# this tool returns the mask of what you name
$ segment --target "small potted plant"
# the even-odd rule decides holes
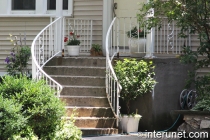
[[[98,44],[92,44],[92,46],[90,52],[91,56],[102,56],[103,55],[101,46]]]
[[[68,55],[71,56],[79,56],[80,46],[80,40],[77,38],[81,37],[75,33],[77,32],[73,31],[71,33],[70,31],[69,37],[64,37],[64,43],[66,43],[66,47],[68,51]]]
[[[130,105],[131,101],[136,99],[139,96],[141,96],[149,92],[153,89],[156,82],[153,77],[154,77],[155,73],[154,72],[154,66],[152,62],[153,61],[147,62],[143,60],[138,61],[135,59],[125,59],[123,60],[118,60],[115,65],[114,68],[117,77],[122,87],[122,92],[121,90],[120,96],[125,103],[126,105],[127,114],[121,116],[121,122],[123,131],[128,133],[129,132],[138,132],[138,126],[141,115],[139,115],[137,110],[135,113],[131,113],[130,110]]]
[[[136,57],[144,57],[146,53],[146,33],[145,31],[140,29],[141,28],[137,28],[137,26],[132,27],[134,28],[130,28],[132,29],[126,32],[128,39],[129,37],[128,44],[130,49],[131,55],[131,56]]]

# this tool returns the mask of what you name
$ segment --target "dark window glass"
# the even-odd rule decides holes
[[[56,10],[56,0],[48,0],[47,3],[47,9],[50,10]],[[63,10],[68,10],[68,0],[63,0]]]
[[[63,10],[68,10],[68,0],[63,0]]]
[[[35,1],[35,0],[12,0],[12,10],[35,10],[35,4],[36,6]]]

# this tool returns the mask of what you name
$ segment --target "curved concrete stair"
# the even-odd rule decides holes
[[[102,135],[107,134],[108,135],[122,133],[120,132],[119,131],[119,130],[115,128],[80,128],[82,131],[84,136],[91,136]]]
[[[88,96],[65,96],[61,95],[60,99],[65,102],[67,106],[77,106],[81,107],[81,106],[85,107],[83,106],[88,107],[110,107],[108,101],[106,97],[102,97]]]
[[[86,128],[114,128],[116,123],[116,119],[114,118],[109,118],[111,117],[106,118],[102,117],[104,118],[100,117],[76,117],[75,120],[75,125],[79,127]]]
[[[105,67],[106,65],[106,60],[105,62],[106,58],[104,57],[90,57],[86,56],[82,57],[81,56],[79,57],[56,57],[54,58],[45,65],[48,66],[79,66],[96,67]]]
[[[83,86],[81,85],[88,86],[104,86],[105,84],[105,77],[95,76],[76,76],[60,75],[50,75],[52,78],[62,85],[68,85],[66,84],[73,86],[71,85],[76,85],[76,86],[78,85]]]
[[[106,68],[104,67],[96,67],[74,66],[47,66],[43,68],[46,73],[51,73],[51,75],[57,75],[57,74],[61,75],[78,76],[78,75],[83,76],[97,76],[101,75],[104,76],[105,74],[105,72]]]
[[[106,97],[105,91],[106,92],[105,86],[77,86],[63,85],[64,88],[63,89],[61,95],[79,96],[87,96]]]
[[[78,111],[77,117],[113,117],[113,113],[110,107],[78,107],[66,106],[67,111],[67,115],[70,116],[76,108],[77,113]]]
[[[83,131],[83,136],[92,135],[117,134],[119,130],[116,127],[116,118],[115,118],[109,103],[106,95],[105,80],[106,69],[105,68],[106,64],[105,57],[59,57],[51,60],[44,69],[46,73],[47,73],[54,79],[64,87],[61,93],[60,99],[66,103],[66,111],[67,119],[70,119],[72,112],[76,109],[77,116],[75,118],[75,125],[79,127]]]

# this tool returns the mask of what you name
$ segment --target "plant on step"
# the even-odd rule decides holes
[[[92,44],[91,51],[90,49],[91,56],[102,56],[103,55],[101,45],[97,44]]]
[[[10,55],[7,56],[5,60],[6,64],[6,66],[8,74],[13,76],[23,74],[21,75],[25,74],[29,76],[27,77],[30,77],[30,75],[28,67],[28,62],[31,55],[30,49],[27,45],[26,47],[26,38],[24,37],[23,41],[20,34],[20,36],[19,40],[17,36],[16,35],[13,39],[13,35],[10,34],[10,38],[9,36],[10,41],[14,47],[13,47],[11,52]]]
[[[80,40],[79,39],[80,35],[77,35],[76,31],[74,30],[70,32],[68,37],[64,37],[64,42],[68,45],[80,45]]]
[[[139,61],[135,59],[125,59],[122,61],[120,60],[116,61],[114,68],[116,75],[122,87],[122,90],[120,94],[120,97],[125,101],[127,109],[127,114],[131,113],[130,112],[130,101],[134,100],[139,96],[141,96],[149,92],[153,89],[156,82],[153,77],[154,77],[155,73],[154,72],[154,68],[155,68],[152,62],[153,61],[146,62],[148,61],[141,60]]]

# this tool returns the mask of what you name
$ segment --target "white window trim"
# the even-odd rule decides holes
[[[68,10],[61,10],[63,11],[62,14],[64,16],[72,16],[73,12],[73,0],[68,0]],[[57,15],[56,10],[47,10],[47,14],[51,14],[56,15],[56,13]],[[59,6],[56,2],[56,7],[58,7]],[[59,0],[59,1],[60,1],[61,0]]]
[[[0,11],[0,17],[4,17],[19,16],[23,17],[26,16],[26,17],[30,16],[34,17],[33,16],[37,17],[37,16],[41,17],[42,15],[43,17],[50,16],[58,16],[57,13],[58,13],[57,10],[47,10],[47,0],[36,0],[36,3],[35,10],[12,10],[12,0],[1,0],[5,4],[0,5],[0,9],[2,5],[3,6],[7,5],[7,9],[5,10]],[[73,14],[73,0],[68,0],[68,10],[62,10],[62,15],[65,16],[72,16]],[[56,0],[56,7],[60,6],[60,4],[58,2],[61,0]]]

